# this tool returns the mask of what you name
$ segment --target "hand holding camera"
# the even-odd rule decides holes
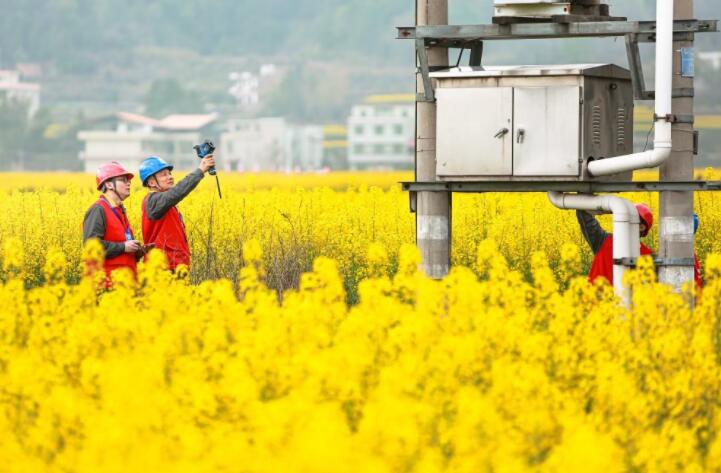
[[[203,158],[202,159],[199,168],[203,173],[208,172],[211,170],[214,170],[215,164],[216,166],[215,160],[213,155],[209,155]]]
[[[203,162],[206,158],[210,157],[212,160],[212,156],[215,150],[214,144],[211,141],[207,140],[199,145],[195,145],[194,148],[198,156],[201,160],[201,169],[203,169]],[[216,175],[215,167],[214,169],[215,164],[214,159],[212,165],[202,171],[208,171],[210,175]]]
[[[201,161],[199,168],[205,173],[206,171],[211,175],[215,176],[219,196],[222,200],[222,194],[219,181],[215,167],[215,160],[213,154],[215,150],[215,147],[211,141],[206,140],[202,143],[193,147]]]

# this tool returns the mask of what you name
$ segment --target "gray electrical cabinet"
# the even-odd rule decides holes
[[[523,66],[509,66],[483,69],[464,67],[431,74],[436,84],[437,114],[437,175],[442,180],[590,180],[586,168],[589,161],[633,153],[633,96],[630,72],[613,64],[595,65]],[[630,172],[603,178],[603,180],[631,180]]]

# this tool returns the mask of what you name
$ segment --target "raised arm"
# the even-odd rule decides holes
[[[588,212],[583,210],[577,210],[576,215],[583,235],[595,255],[598,252],[608,236],[608,233],[603,229],[596,218]]]
[[[165,214],[170,209],[181,201],[194,189],[195,189],[204,176],[202,169],[195,169],[173,187],[165,192],[153,192],[147,197],[146,208],[148,218],[152,220],[160,220]]]

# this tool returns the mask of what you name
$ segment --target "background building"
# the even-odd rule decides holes
[[[287,135],[285,142],[286,150],[286,161],[284,170],[301,171],[319,170],[322,166],[323,156],[323,126],[305,125],[302,126],[291,126],[288,128]]]
[[[0,103],[8,102],[12,102],[26,106],[28,118],[32,118],[38,110],[40,105],[40,85],[35,83],[21,82],[21,70],[0,70]]]
[[[413,167],[415,118],[415,96],[411,94],[399,94],[397,95],[376,95],[367,97],[363,104],[353,106],[348,121],[348,139],[349,143],[348,160],[351,169],[409,169]]]
[[[212,139],[215,131],[213,125],[217,118],[215,114],[197,115],[170,115],[160,120],[125,112],[120,112],[91,122],[92,129],[80,131],[77,138],[84,143],[84,148],[79,157],[84,163],[85,172],[94,172],[101,164],[113,160],[119,161],[131,170],[137,170],[141,161],[151,155],[157,155],[174,165],[178,169],[190,169],[197,166],[198,159],[193,146],[207,139]]]
[[[321,169],[323,157],[323,128],[315,125],[293,125],[288,123],[285,118],[275,117],[249,119],[229,119],[225,125],[225,130],[220,137],[220,166],[227,170],[248,171],[254,172],[263,171],[300,171]]]
[[[322,167],[326,169],[335,170],[343,170],[348,169],[348,134],[346,125],[334,124],[330,124],[323,127],[323,156]]]

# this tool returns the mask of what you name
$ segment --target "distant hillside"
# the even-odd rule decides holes
[[[229,100],[227,73],[239,70],[256,70],[264,61],[273,62],[290,73],[264,113],[285,114],[301,120],[343,120],[349,106],[369,93],[412,92],[414,63],[413,42],[395,39],[397,26],[414,24],[414,0],[156,0],[149,2],[139,0],[4,0],[0,18],[0,68],[13,66],[18,62],[39,62],[44,64],[43,103],[71,117],[80,110],[94,116],[100,111],[139,107],[154,81],[172,78],[198,95],[203,102],[218,104]],[[584,62],[613,62],[626,65],[623,39],[510,42],[487,42],[484,64]],[[458,25],[490,22],[493,0],[449,0],[450,21]],[[612,13],[636,19],[653,19],[655,0],[611,1]],[[714,91],[714,80],[703,79],[703,68],[699,68],[699,89],[718,99],[704,102],[714,109],[721,100],[721,92]],[[696,0],[698,17],[719,17],[718,0]],[[698,36],[700,50],[721,49],[721,34]],[[457,51],[451,51],[451,63],[457,60]],[[645,48],[644,55],[648,59],[653,49]]]
[[[284,116],[296,122],[313,123],[344,122],[352,105],[368,94],[414,92],[414,42],[396,39],[396,26],[414,25],[414,0],[2,0],[0,10],[0,68],[12,68],[22,61],[42,64],[41,97],[43,108],[28,126],[19,126],[18,111],[0,109],[0,168],[19,161],[27,168],[73,168],[78,165],[76,131],[86,119],[120,110],[141,111],[145,109],[236,111],[236,104],[228,92],[230,72],[257,71],[263,63],[275,63],[278,73],[263,92],[261,107],[247,114]],[[486,42],[484,64],[530,64],[584,62],[614,62],[626,67],[625,42],[621,39]],[[699,62],[697,66],[697,113],[720,113],[721,90],[718,86],[718,72]],[[451,24],[477,24],[489,22],[493,11],[493,0],[448,0]],[[653,19],[656,0],[610,0],[612,14],[635,19]],[[697,18],[721,17],[718,0],[695,0]],[[721,34],[706,34],[697,36],[698,51],[721,50]],[[641,51],[651,80],[653,47],[647,46]],[[457,51],[451,51],[451,64],[458,60]],[[174,86],[159,94],[163,84]],[[702,142],[714,137],[702,134]]]
[[[379,61],[406,58],[407,44],[394,40],[395,26],[413,24],[414,0],[157,0],[150,2],[135,0],[4,0],[0,22],[0,62],[11,65],[18,61],[52,61],[65,70],[92,72],[101,61],[113,60],[111,53],[127,51],[139,47],[152,46],[188,49],[202,54],[231,55],[299,56],[320,59],[339,59],[362,58]],[[457,23],[487,22],[492,12],[492,0],[450,0],[451,21]],[[612,13],[637,18],[653,16],[654,0],[620,1],[611,1]],[[718,0],[696,0],[698,16],[719,16]],[[717,37],[715,44],[721,44]]]
[[[360,54],[365,56],[382,55],[385,48],[392,40],[395,23],[409,24],[413,19],[410,10],[404,2],[383,0],[228,0],[187,0],[183,1],[161,0],[151,2],[124,0],[5,0],[0,19],[0,40],[3,64],[19,61],[53,61],[66,70],[90,70],[100,61],[113,60],[104,53],[129,50],[142,46],[153,46],[192,50],[202,54],[225,55],[297,55],[321,57],[331,54],[348,56]]]

